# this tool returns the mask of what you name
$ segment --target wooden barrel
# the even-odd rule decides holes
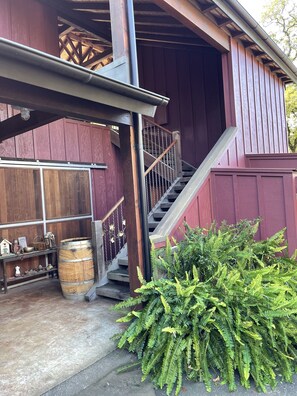
[[[84,295],[87,293],[94,283],[94,267],[91,240],[86,238],[73,238],[60,241],[59,256],[58,269],[60,282],[63,294],[66,299],[80,301],[84,301]]]

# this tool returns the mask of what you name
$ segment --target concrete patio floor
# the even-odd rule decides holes
[[[29,396],[40,395],[89,366],[101,359],[115,349],[115,343],[109,338],[121,329],[116,322],[116,318],[120,315],[110,310],[115,303],[110,300],[101,299],[90,303],[69,301],[63,298],[58,279],[49,279],[10,289],[6,295],[0,293],[0,396]]]
[[[11,289],[6,296],[0,293],[0,396],[75,396],[166,396],[166,390],[156,390],[150,381],[141,382],[141,373],[139,368],[121,374],[117,374],[117,368],[135,361],[135,356],[123,350],[117,350],[111,336],[122,328],[116,321],[118,314],[111,310],[115,302],[101,298],[90,303],[69,301],[63,298],[58,279],[42,281]],[[225,385],[214,384],[211,396],[251,396],[260,395],[253,385],[247,391],[239,385],[237,391],[230,393]],[[276,389],[267,391],[268,396],[297,396],[297,376],[295,376],[292,384],[280,383]],[[185,380],[180,395],[191,396],[209,396],[203,383],[191,383]]]

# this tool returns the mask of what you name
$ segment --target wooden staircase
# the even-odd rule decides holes
[[[165,215],[169,212],[172,205],[180,194],[195,172],[195,168],[184,162],[182,162],[182,176],[177,179],[158,203],[148,215],[148,225],[150,233],[154,231],[161,222]],[[119,300],[124,300],[130,296],[128,266],[128,256],[117,258],[118,269],[107,272],[108,283],[102,286],[97,287],[96,292],[98,296],[106,297]],[[176,214],[172,213],[172,217]]]
[[[195,172],[195,168],[188,164],[182,161],[182,175],[170,188],[165,195],[159,202],[148,216],[148,222],[149,232],[153,232],[157,227],[163,218],[170,209],[173,203],[177,198],[191,178]]]

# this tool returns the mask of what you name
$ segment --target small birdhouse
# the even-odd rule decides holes
[[[10,248],[11,244],[8,240],[1,238],[0,239],[0,255],[5,255],[10,254]]]

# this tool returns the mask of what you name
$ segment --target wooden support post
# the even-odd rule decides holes
[[[182,175],[182,160],[181,141],[180,132],[178,131],[173,131],[173,137],[175,141],[176,139],[175,152],[176,170],[176,177],[181,177]]]
[[[100,280],[105,276],[106,272],[104,252],[103,239],[103,234],[102,221],[93,221],[91,225],[92,231],[92,238],[93,256],[94,266],[95,280],[94,284],[91,288],[85,295],[85,300],[89,302],[94,300],[97,298],[96,289]]]
[[[124,177],[125,215],[127,222],[127,238],[129,265],[130,291],[133,296],[134,290],[140,286],[137,274],[137,266],[139,266],[142,272],[145,277],[149,275],[147,268],[145,270],[145,257],[147,257],[147,246],[144,242],[145,234],[148,232],[146,228],[147,221],[144,217],[143,205],[144,200],[140,190],[141,180],[142,175],[137,174],[142,167],[139,149],[142,140],[138,130],[136,130],[139,125],[140,121],[136,113],[132,115],[134,127],[128,128],[124,127],[120,128],[120,143],[122,159],[122,164]],[[131,6],[132,2],[128,0],[109,0],[113,51],[114,61],[123,60],[124,62],[125,81],[138,86],[138,81],[137,60],[135,44],[135,33],[133,27],[131,31]],[[127,19],[130,14],[130,20]]]
[[[95,282],[99,282],[103,277],[106,273],[105,260],[104,252],[103,237],[103,231],[102,222],[103,221],[99,220],[97,221],[93,221],[92,224],[92,236],[93,256],[94,260],[95,278]]]
[[[124,211],[127,224],[127,240],[128,248],[129,266],[130,290],[132,295],[135,295],[134,290],[140,286],[140,285],[137,275],[137,265],[144,274],[144,267],[143,246],[139,200],[139,189],[136,158],[135,143],[135,130],[131,127],[126,127],[124,126],[120,128],[120,134],[121,156],[124,181],[124,190],[125,202]]]
[[[121,59],[123,60],[125,65],[124,67],[126,72],[125,81],[131,83],[130,70],[130,60],[129,37],[127,15],[127,9],[126,0],[109,0],[110,13],[111,25],[112,41],[113,55],[114,61]]]

